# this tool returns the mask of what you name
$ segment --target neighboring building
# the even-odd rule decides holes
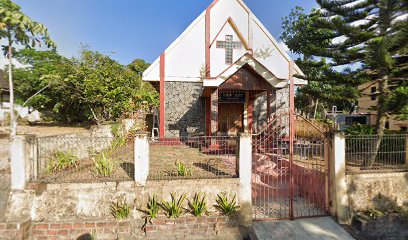
[[[376,110],[374,109],[378,102],[379,89],[379,85],[378,81],[374,81],[358,86],[361,92],[361,96],[358,100],[358,108],[357,112],[360,114],[366,114],[369,118],[369,125],[374,126],[377,120],[376,114]],[[386,123],[386,128],[392,130],[402,130],[407,129],[408,125],[408,121],[397,120],[395,116],[390,116]],[[391,90],[395,87],[392,85],[389,86]]]
[[[7,77],[6,78],[5,73],[1,68],[0,70],[0,104],[7,102],[7,104],[10,100],[9,85]]]
[[[143,74],[143,80],[152,83],[160,93],[160,137],[174,137],[192,135],[213,135],[236,134],[240,132],[258,131],[265,126],[268,116],[280,109],[288,110],[288,85],[290,74],[290,57],[245,4],[242,0],[215,0],[162,54]],[[292,73],[303,75],[302,71],[295,65]],[[295,85],[303,85],[308,83],[299,79],[295,79]]]
[[[10,96],[9,85],[7,77],[4,71],[0,69],[0,125],[4,124],[7,114],[9,114],[10,110]],[[15,105],[15,111],[17,112],[18,116],[22,118],[26,118],[31,122],[37,122],[41,120],[40,118],[40,114],[37,110],[29,109],[28,107],[24,107],[19,105]]]

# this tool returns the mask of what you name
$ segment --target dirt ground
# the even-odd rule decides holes
[[[78,127],[53,126],[29,126],[21,125],[20,127],[19,125],[17,130],[18,134],[34,134],[40,136],[49,136],[62,134],[77,133],[85,132],[89,131],[86,128]],[[0,127],[0,135],[4,137],[9,133],[9,127]]]
[[[150,168],[149,179],[155,180],[159,180],[179,178],[209,178],[230,177],[234,177],[236,174],[236,154],[222,154],[212,155],[200,153],[198,148],[193,148],[185,145],[177,146],[150,145]],[[176,163],[181,163],[185,165],[190,173],[186,176],[178,176],[177,167]]]

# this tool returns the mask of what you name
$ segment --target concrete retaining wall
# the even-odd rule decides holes
[[[124,199],[135,208],[132,214],[134,218],[138,219],[142,217],[142,213],[136,209],[145,209],[149,196],[156,195],[158,200],[170,200],[170,194],[174,193],[179,196],[184,193],[190,200],[195,193],[200,192],[206,194],[207,204],[210,211],[215,211],[214,207],[217,194],[226,193],[232,197],[238,195],[239,179],[219,179],[203,180],[148,181],[145,187],[139,186],[134,182],[75,184],[44,184],[30,185],[35,190],[15,191],[10,194],[8,210],[6,216],[9,221],[15,221],[23,219],[31,219],[34,221],[58,221],[70,219],[107,219],[111,218],[110,207],[112,203],[118,199]]]
[[[408,172],[396,172],[394,173],[375,173],[363,174],[347,175],[348,194],[351,210],[357,211],[372,208],[380,209],[389,208],[396,205],[401,206],[408,206]]]

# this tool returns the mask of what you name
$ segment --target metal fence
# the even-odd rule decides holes
[[[237,177],[237,153],[238,137],[232,136],[218,137],[192,137],[170,138],[155,140],[150,140],[150,170],[148,180],[187,179],[203,179],[226,178],[232,178]]]
[[[407,142],[408,134],[389,134],[380,139],[378,135],[368,135],[346,136],[346,164],[348,173],[356,173],[378,171],[408,171]]]
[[[87,135],[60,135],[56,136],[39,137],[33,139],[34,153],[31,159],[32,164],[31,169],[31,181],[36,182],[56,183],[75,182],[88,182],[109,181],[132,180],[134,172],[134,147],[133,138],[119,137],[94,137]]]

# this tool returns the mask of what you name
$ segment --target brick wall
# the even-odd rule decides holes
[[[31,222],[29,221],[25,221],[21,223],[0,223],[0,240],[22,240],[29,239]]]
[[[68,239],[90,239],[93,235],[97,240],[109,239],[173,239],[242,239],[238,226],[238,217],[212,216],[199,217],[201,218],[191,217],[185,217],[177,219],[171,219],[165,218],[153,220],[153,224],[148,224],[146,228],[146,234],[141,229],[144,223],[144,219],[135,219],[123,221],[107,220],[60,222],[26,222],[22,224],[0,224],[0,240],[29,239],[35,240]]]

